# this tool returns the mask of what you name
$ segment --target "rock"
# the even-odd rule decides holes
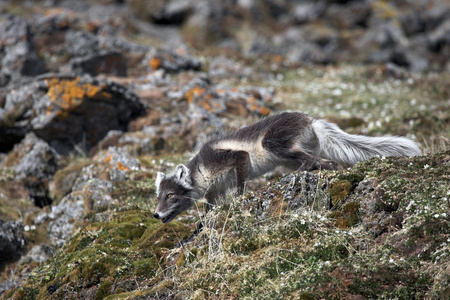
[[[129,0],[129,4],[133,12],[139,17],[147,22],[153,19],[154,15],[159,13],[159,12],[163,11],[167,3],[167,1],[161,0],[153,0],[149,1],[145,0]]]
[[[152,135],[148,133],[145,134],[141,132],[130,132],[126,133],[119,131],[110,131],[104,139],[103,139],[91,150],[90,155],[92,157],[96,154],[103,149],[106,149],[113,146],[120,148],[124,150],[128,153],[135,156],[148,154],[152,154],[156,153],[164,148],[165,144],[164,139],[156,135]]]
[[[369,28],[361,39],[357,42],[355,46],[358,53],[357,55],[362,59],[368,62],[375,63],[385,63],[393,60],[394,48],[407,47],[409,43],[401,28],[393,22],[386,22]]]
[[[76,222],[82,219],[83,216],[93,210],[103,209],[108,206],[116,202],[111,196],[114,187],[113,182],[122,181],[129,178],[130,174],[140,168],[139,161],[131,157],[124,151],[118,148],[110,147],[107,151],[103,151],[93,158],[94,162],[81,170],[78,177],[75,181],[69,194],[63,197],[61,201],[56,205],[52,206],[50,211],[44,211],[37,215],[34,220],[34,224],[38,226],[48,221],[47,229],[49,234],[49,238],[53,247],[60,248],[71,236],[74,229],[78,226]]]
[[[107,74],[119,76],[126,76],[127,72],[127,61],[125,55],[130,59],[131,65],[136,66],[143,58],[148,50],[148,47],[141,46],[128,42],[123,39],[109,36],[99,36],[90,32],[82,31],[70,31],[66,34],[65,41],[66,49],[72,58],[69,62],[69,72],[73,72],[80,75],[87,73],[93,76],[100,74]]]
[[[162,69],[168,72],[178,72],[188,70],[199,70],[201,66],[199,60],[194,57],[190,56],[181,48],[174,51],[166,49],[158,48],[155,53],[150,59],[149,64],[154,70],[158,69]]]
[[[0,140],[6,143],[16,140],[27,131],[32,131],[39,137],[45,140],[59,153],[65,154],[73,150],[82,151],[88,151],[112,129],[126,130],[129,121],[145,112],[143,105],[138,97],[124,86],[114,82],[103,80],[96,80],[88,76],[78,77],[74,76],[62,77],[49,75],[45,78],[23,86],[13,89],[7,93],[4,108],[0,108],[0,116],[4,116],[0,121],[3,128],[0,132]],[[8,143],[2,147],[12,147]]]
[[[23,185],[28,191],[29,196],[36,206],[42,207],[51,203],[51,200],[48,194],[48,188],[49,182],[57,169],[58,154],[50,147],[48,143],[39,138],[33,133],[29,133],[22,141],[22,142],[14,147],[13,151],[9,153],[4,163],[4,165],[11,168],[15,173],[15,181]]]
[[[231,74],[235,74],[240,79],[245,79],[251,76],[254,72],[253,68],[244,65],[227,57],[219,56],[220,57],[215,57],[210,61],[209,66],[208,73],[211,77],[219,79],[223,78],[227,78]]]
[[[46,69],[43,63],[38,57],[33,47],[33,38],[28,25],[24,19],[18,16],[10,15],[2,15],[0,23],[0,39],[1,43],[0,60],[0,86],[6,86],[10,81],[15,82],[23,76],[28,76],[32,77],[46,72]]]
[[[23,235],[23,223],[20,221],[5,221],[0,219],[0,270],[8,263],[19,259],[21,255],[25,248],[25,239]]]
[[[170,1],[166,2],[164,6],[159,10],[155,11],[152,16],[153,21],[157,24],[172,25],[179,25],[183,23],[192,9],[192,5],[190,0],[179,0],[177,1]]]
[[[434,51],[438,52],[443,48],[446,46],[450,45],[450,19],[447,19],[447,20],[433,30],[429,33],[428,38],[430,45]]]
[[[297,65],[300,63],[304,63],[311,64],[318,63],[322,64],[330,62],[327,56],[320,47],[313,43],[305,41],[299,44],[299,46],[290,51],[287,55],[286,61],[288,65]]]
[[[273,208],[280,205],[287,208],[291,211],[296,213],[313,208],[318,211],[325,211],[331,207],[330,195],[326,191],[326,185],[320,184],[319,177],[313,173],[305,172],[291,173],[284,176],[278,181],[264,186],[254,193],[251,193],[245,200],[256,218],[260,220],[266,220],[272,218]]]
[[[267,10],[271,17],[277,20],[281,20],[288,14],[291,9],[291,5],[292,4],[287,1],[271,0],[264,0],[263,2]]]
[[[100,51],[99,53],[91,55],[84,57],[76,58],[69,61],[70,71],[74,73],[79,75],[88,74],[92,76],[95,76],[99,74],[106,74],[118,76],[127,76],[127,70],[125,58],[123,57],[121,53],[116,52]]]
[[[24,257],[23,256],[20,262],[21,264],[25,263],[34,262],[41,263],[46,261],[50,258],[52,258],[55,253],[56,249],[46,244],[35,245]]]
[[[74,228],[75,221],[81,220],[84,215],[84,196],[79,192],[77,193],[72,193],[63,198],[59,204],[51,207],[51,211],[49,212],[45,211],[37,215],[34,220],[34,224],[38,226],[48,220],[47,232],[48,230],[48,236],[52,246],[60,249],[71,236]]]
[[[78,158],[70,161],[67,166],[58,169],[58,170],[54,175],[52,179],[49,184],[49,194],[52,200],[52,205],[57,205],[62,198],[72,192],[73,185],[80,174],[83,168],[87,166],[93,162],[85,158]]]
[[[151,48],[147,46],[134,43],[125,39],[121,37],[113,36],[106,36],[100,35],[99,40],[101,47],[108,50],[113,53],[118,52],[123,56],[126,64],[126,69],[137,68],[144,64],[145,57],[149,52]]]
[[[372,179],[368,179],[360,182],[355,189],[349,201],[356,199],[364,199],[360,203],[360,207],[359,211],[363,226],[372,236],[377,237],[386,230],[386,228],[390,223],[390,214],[388,210],[383,209],[382,198],[384,194],[384,189],[377,187],[376,182]]]
[[[413,72],[423,72],[429,69],[430,65],[426,50],[421,47],[414,47],[413,45],[409,47],[402,47],[400,46],[395,48],[391,54],[390,61],[399,66],[407,68]]]
[[[292,12],[293,18],[295,24],[302,24],[312,22],[318,19],[325,11],[326,7],[326,3],[323,1],[314,1],[310,2],[306,2],[300,3],[296,5]]]
[[[128,178],[129,174],[139,169],[140,163],[120,149],[110,147],[108,151],[104,151],[94,157],[94,163],[83,168],[73,185],[71,193],[67,195],[56,205],[51,207],[51,211],[44,211],[36,216],[33,223],[37,226],[48,222],[47,228],[52,247],[60,248],[72,235],[74,229],[78,226],[76,222],[82,219],[84,215],[93,210],[103,209],[108,206],[116,202],[111,196],[114,187],[113,182],[122,181]]]
[[[372,12],[372,9],[370,1],[363,0],[365,1],[352,1],[343,5],[335,4],[329,6],[326,12],[325,16],[329,21],[331,25],[335,28],[340,28],[345,29],[354,28],[358,26],[363,27],[368,27],[368,21]]]
[[[289,174],[285,176],[280,180],[279,184],[284,186],[282,193],[287,201],[290,208],[296,210],[302,209],[313,206],[320,211],[326,209],[330,208],[331,204],[330,197],[319,185],[319,179],[315,174],[307,172],[301,172],[296,174]]]
[[[68,31],[65,36],[65,45],[67,53],[72,57],[82,57],[98,53],[101,49],[98,37],[94,34],[90,32],[84,31]]]
[[[118,148],[110,147],[107,151],[98,155],[93,158],[95,161],[104,162],[109,170],[109,180],[114,181],[112,182],[124,181],[132,171],[136,171],[140,169],[140,164],[138,160],[132,157],[124,151]]]

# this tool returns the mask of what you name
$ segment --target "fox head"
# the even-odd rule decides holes
[[[155,185],[156,183],[156,191],[158,202],[154,216],[157,219],[161,219],[162,223],[167,223],[171,221],[179,214],[187,210],[196,202],[192,196],[193,189],[190,171],[185,165],[181,164],[175,168],[174,174],[168,176],[158,171]]]

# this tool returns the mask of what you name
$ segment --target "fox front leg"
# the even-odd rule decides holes
[[[250,157],[248,152],[242,151],[239,151],[235,152],[235,168],[237,187],[237,191],[238,195],[242,195],[244,191],[245,185],[249,178],[250,161]]]

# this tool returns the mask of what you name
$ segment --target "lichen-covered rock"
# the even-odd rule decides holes
[[[112,129],[124,130],[130,120],[138,116],[144,112],[144,107],[137,96],[124,86],[110,81],[98,81],[88,76],[80,77],[49,77],[24,86],[13,89],[7,94],[4,107],[0,109],[0,123],[6,129],[0,132],[1,140],[10,141],[28,131],[33,131],[36,135],[45,140],[59,153],[67,153],[75,149],[87,151],[106,135]]]
[[[120,148],[110,147],[108,149],[100,152],[92,158],[93,163],[83,169],[74,185],[73,189],[78,190],[90,180],[96,178],[114,182],[122,181],[129,178],[130,175],[140,169],[140,165],[139,161]]]

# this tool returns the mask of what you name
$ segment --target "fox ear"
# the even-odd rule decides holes
[[[190,176],[190,171],[185,165],[181,164],[179,164],[176,168],[175,173],[175,177],[180,184],[186,188],[191,189],[192,189],[192,184]]]
[[[157,175],[155,183],[157,196],[159,193],[159,187],[162,180],[166,178],[166,175],[165,174],[161,172],[157,172]]]

